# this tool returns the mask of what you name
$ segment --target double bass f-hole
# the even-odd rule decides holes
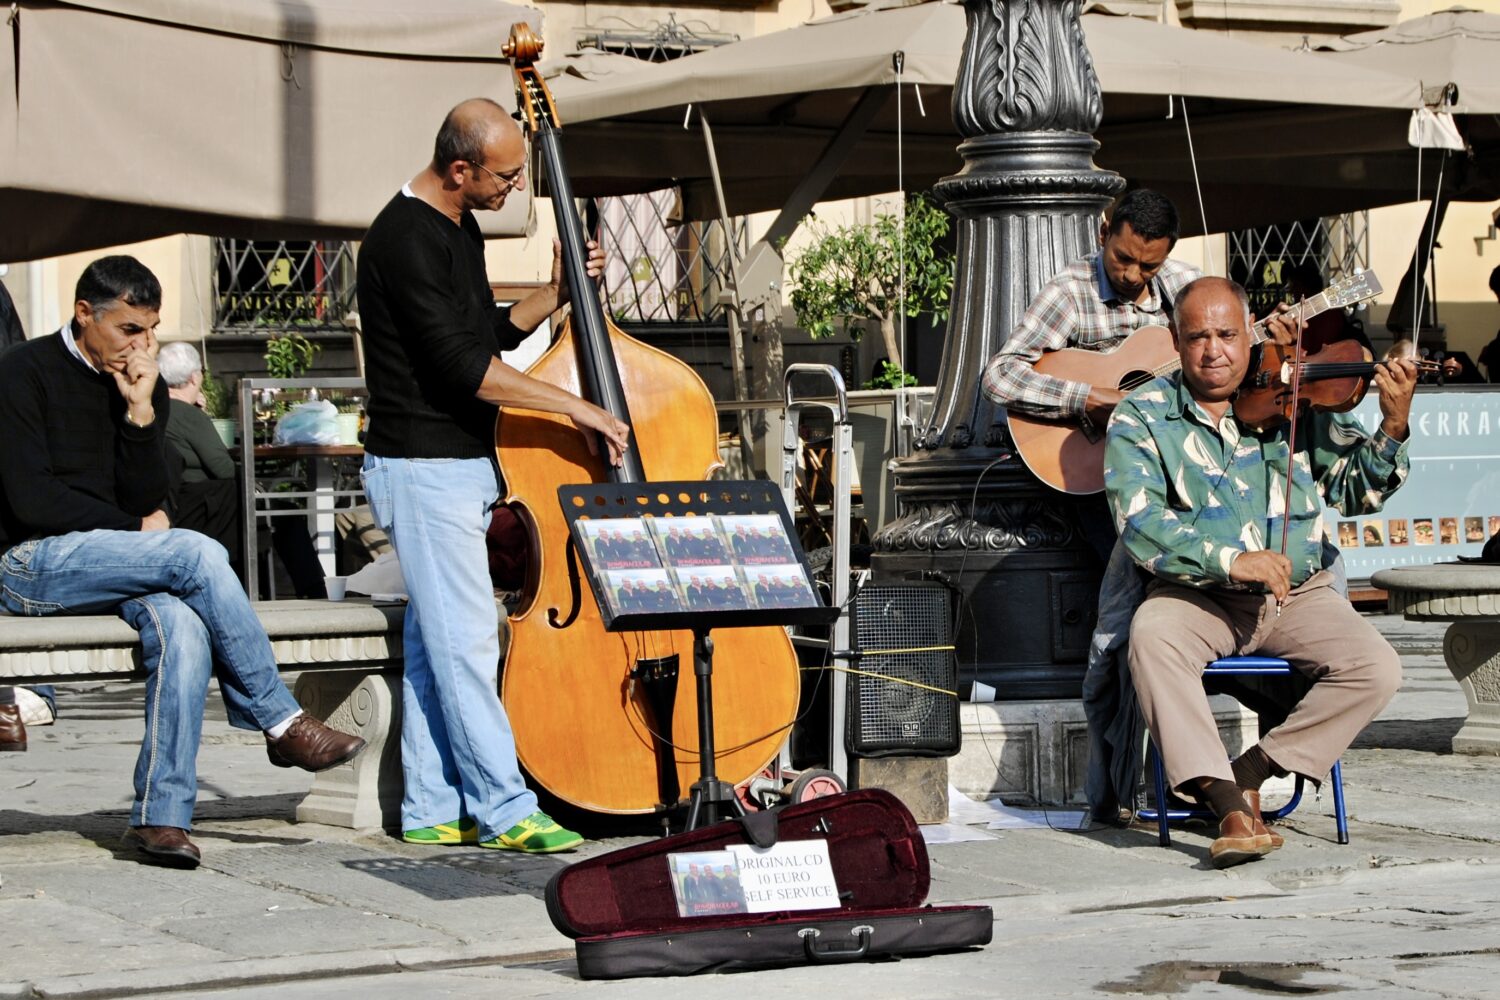
[[[566,547],[566,556],[571,600],[567,617],[559,621],[558,608],[548,608],[548,622],[552,627],[560,629],[569,627],[577,618],[582,607],[581,584],[575,540],[570,535]]]

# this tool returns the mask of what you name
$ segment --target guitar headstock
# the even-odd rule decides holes
[[[502,55],[511,60],[517,91],[517,106],[526,123],[528,132],[535,136],[542,128],[559,129],[561,125],[552,96],[535,65],[544,47],[544,42],[524,21],[513,24],[508,40],[502,46]]]
[[[1383,290],[1381,284],[1373,271],[1355,270],[1332,283],[1320,294],[1327,302],[1327,308],[1341,308],[1356,304],[1379,295]]]

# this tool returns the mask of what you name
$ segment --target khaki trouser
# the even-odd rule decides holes
[[[1202,672],[1207,663],[1223,656],[1255,654],[1282,658],[1316,682],[1287,719],[1261,740],[1262,750],[1282,768],[1315,780],[1322,779],[1362,729],[1385,707],[1401,684],[1400,658],[1378,632],[1329,586],[1330,574],[1320,572],[1290,594],[1278,618],[1272,596],[1196,589],[1154,580],[1130,627],[1129,664],[1142,711],[1160,753],[1171,787],[1177,789],[1200,777],[1234,779],[1203,685]]]

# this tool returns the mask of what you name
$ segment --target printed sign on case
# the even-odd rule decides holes
[[[840,901],[826,840],[782,841],[766,849],[745,845],[730,845],[724,850],[669,854],[667,858],[679,915],[685,917],[748,913],[770,913],[797,910],[837,909]]]

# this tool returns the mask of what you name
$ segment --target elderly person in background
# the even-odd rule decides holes
[[[173,462],[173,524],[201,532],[224,545],[237,574],[244,579],[243,533],[238,470],[231,454],[204,410],[202,362],[195,346],[181,341],[162,345],[157,361],[170,396],[170,419],[165,433],[181,463]],[[325,598],[323,571],[305,527],[290,517],[273,518],[272,545],[285,566],[297,597]]]
[[[235,480],[235,463],[204,409],[202,364],[198,351],[192,344],[179,341],[162,345],[158,358],[160,372],[168,387],[170,399],[170,417],[166,431],[168,439],[183,459],[184,467],[180,480],[182,484],[200,483],[211,480]]]

